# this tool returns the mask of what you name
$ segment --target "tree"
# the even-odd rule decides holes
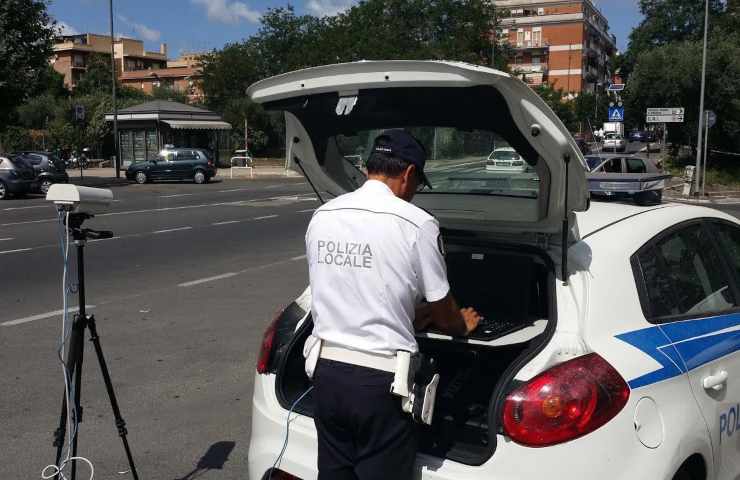
[[[37,87],[39,82],[48,71],[48,62],[51,55],[55,29],[46,9],[46,3],[41,0],[3,0],[0,4],[0,106],[0,131],[10,121],[14,108],[22,103]]]
[[[563,89],[556,89],[548,84],[542,84],[532,89],[543,99],[569,130],[574,131],[578,129],[577,120],[573,108],[572,101],[567,101]]]
[[[685,123],[668,125],[669,141],[679,144],[695,146],[698,127],[702,48],[701,40],[673,43],[646,51],[638,57],[634,71],[630,77],[624,97],[627,111],[638,112],[640,116],[648,107],[681,106],[685,108]],[[740,83],[740,32],[732,35],[712,36],[708,50],[707,69],[706,108],[713,110],[718,114],[718,123],[710,132],[710,141],[714,146],[740,152]]]
[[[86,70],[77,83],[74,89],[75,95],[86,95],[95,94],[101,92],[107,92],[112,90],[110,56],[98,53],[92,53],[87,56],[86,63]],[[117,79],[117,89],[122,88]]]
[[[645,19],[630,33],[628,49],[625,54],[622,73],[627,78],[634,68],[639,55],[650,49],[678,42],[699,40],[703,36],[705,11],[705,2],[697,0],[640,0],[640,10]],[[721,0],[710,0],[710,14],[717,17],[724,9]]]

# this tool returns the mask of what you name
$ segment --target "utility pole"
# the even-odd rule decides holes
[[[116,178],[120,178],[120,167],[119,142],[117,124],[117,102],[116,85],[117,81],[115,63],[114,33],[113,12],[113,0],[109,0],[109,14],[110,26],[111,48],[111,64],[112,86],[113,121],[113,130],[114,140],[113,144],[114,150],[114,165]]]
[[[698,136],[696,160],[694,180],[695,180],[695,193],[698,194],[700,190],[700,176],[701,170],[703,123],[705,114],[704,109],[706,74],[707,42],[708,38],[709,16],[709,0],[706,0],[705,13],[704,39],[703,44],[702,74],[700,100],[699,115]]]

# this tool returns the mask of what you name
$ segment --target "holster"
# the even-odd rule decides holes
[[[391,389],[392,393],[401,397],[403,411],[410,413],[416,422],[431,425],[432,421],[438,383],[440,378],[436,368],[436,364],[433,358],[420,353],[412,355],[410,352],[400,351],[397,354],[397,365],[394,380]]]

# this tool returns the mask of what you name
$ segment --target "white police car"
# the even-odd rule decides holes
[[[429,151],[428,174],[434,189],[420,192],[413,201],[436,215],[442,224],[450,284],[461,304],[474,306],[489,320],[466,339],[458,339],[431,332],[418,333],[420,350],[436,358],[441,377],[432,425],[421,429],[417,479],[707,479],[738,480],[740,471],[740,225],[734,218],[707,208],[667,204],[650,207],[589,202],[584,159],[562,123],[524,83],[498,71],[459,63],[392,61],[356,63],[313,68],[270,78],[251,86],[249,96],[269,109],[285,111],[288,156],[309,178],[322,198],[328,198],[356,188],[364,179],[362,172],[344,159],[348,152],[364,151],[378,132],[389,127],[410,129]],[[250,479],[316,479],[316,434],[311,416],[314,406],[303,367],[302,344],[312,328],[308,290],[276,317],[266,330],[255,377],[249,468]],[[531,166],[520,181],[501,183],[487,179],[482,159],[499,143],[508,143]],[[288,445],[275,470],[271,470],[284,444],[289,409],[293,408]]]

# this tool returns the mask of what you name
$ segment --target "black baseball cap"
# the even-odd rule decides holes
[[[424,173],[424,168],[427,156],[425,149],[418,140],[405,130],[397,129],[391,129],[383,132],[375,139],[372,151],[390,155],[414,165],[422,183],[431,189],[432,185]]]

